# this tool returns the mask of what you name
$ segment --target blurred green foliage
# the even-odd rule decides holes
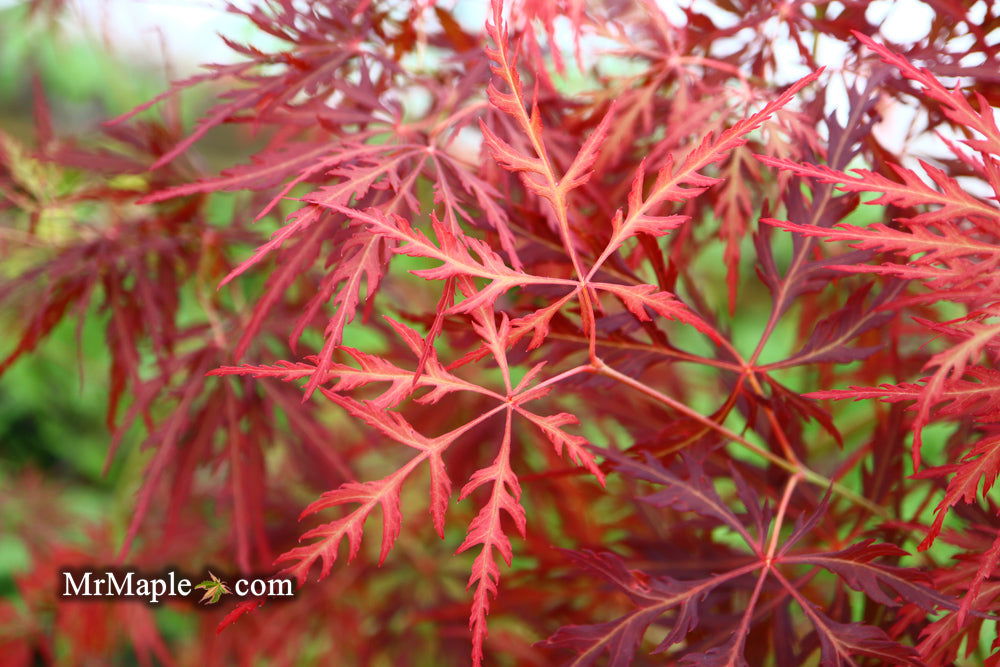
[[[109,359],[105,341],[106,317],[93,309],[85,315],[78,331],[76,318],[65,319],[36,351],[20,359],[0,380],[0,488],[7,490],[0,504],[0,596],[16,596],[13,577],[30,565],[29,552],[22,537],[35,519],[27,498],[19,498],[16,481],[35,472],[41,477],[52,505],[67,515],[68,539],[72,542],[85,542],[87,526],[100,519],[124,529],[142,468],[137,448],[131,447],[103,472],[111,438],[104,417],[107,405],[106,377]],[[96,39],[69,38],[52,19],[43,16],[27,17],[24,5],[0,9],[0,61],[5,64],[0,76],[0,130],[21,146],[30,147],[35,142],[33,79],[37,78],[51,106],[56,135],[92,134],[100,121],[130,108],[161,90],[165,79],[111,55],[106,46]],[[0,313],[0,358],[12,351],[23,324],[9,311]],[[8,280],[24,268],[8,257],[0,268],[0,280]],[[68,171],[57,175],[59,185],[71,188],[79,174]],[[66,226],[69,217],[42,222]],[[88,215],[87,206],[72,210],[72,215]]]

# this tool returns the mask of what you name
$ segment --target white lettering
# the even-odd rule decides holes
[[[167,582],[163,579],[154,579],[152,582],[152,594],[149,600],[150,604],[155,604],[159,602],[159,598],[165,594],[167,590]]]
[[[108,595],[132,595],[132,588],[133,572],[128,572],[120,583],[114,572],[107,572]]]
[[[189,597],[194,590],[193,581],[172,571],[165,572],[164,576],[149,578],[136,571],[115,570],[102,572],[61,572],[64,582],[61,597],[72,597],[83,596],[141,598],[154,606],[165,598],[180,597]],[[295,594],[293,580],[286,578],[241,578],[236,581],[233,589],[237,597],[291,597]]]
[[[292,579],[273,579],[268,581],[269,587],[268,595],[272,597],[287,596],[292,596],[293,592]]]
[[[75,596],[87,596],[91,595],[90,590],[90,581],[91,573],[87,572],[83,573],[81,582],[79,584],[74,581],[72,573],[68,572],[63,572],[65,584],[65,591],[63,594],[64,597]]]

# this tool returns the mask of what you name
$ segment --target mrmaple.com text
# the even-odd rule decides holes
[[[61,598],[118,598],[142,600],[155,605],[163,599],[189,597],[195,590],[195,581],[179,575],[174,571],[167,571],[158,576],[151,576],[129,570],[109,570],[105,571],[61,571],[62,579]],[[237,578],[231,588],[237,598],[258,597],[294,597],[294,589],[292,579]]]

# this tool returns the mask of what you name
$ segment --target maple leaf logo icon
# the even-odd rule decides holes
[[[209,570],[210,580],[205,580],[195,586],[195,589],[205,589],[205,593],[199,602],[206,604],[214,604],[218,602],[223,594],[231,594],[231,591],[225,582],[223,582]]]

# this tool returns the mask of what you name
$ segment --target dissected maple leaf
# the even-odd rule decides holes
[[[222,595],[231,594],[229,587],[210,571],[210,579],[201,582],[194,587],[196,589],[204,589],[205,592],[199,602],[205,604],[215,604],[221,599]]]
[[[670,630],[652,652],[659,653],[686,639],[697,627],[716,589],[730,588],[757,572],[757,582],[741,625],[729,640],[702,653],[687,652],[682,663],[694,665],[721,665],[746,664],[744,643],[763,584],[772,576],[810,620],[819,645],[821,665],[851,664],[852,655],[876,656],[899,664],[923,665],[916,650],[893,641],[882,629],[865,624],[836,622],[800,593],[782,571],[795,566],[807,565],[832,571],[847,585],[882,605],[893,607],[904,601],[930,612],[940,608],[959,609],[956,601],[928,587],[929,578],[916,570],[877,563],[876,559],[906,555],[900,548],[868,539],[836,552],[800,553],[792,549],[813,531],[829,506],[826,499],[779,545],[781,526],[795,479],[787,486],[782,504],[770,527],[765,527],[760,501],[745,483],[738,481],[739,496],[758,526],[755,537],[716,491],[699,463],[688,457],[678,464],[676,472],[663,466],[647,452],[641,462],[609,449],[603,453],[614,462],[619,473],[658,485],[657,491],[640,499],[650,505],[698,514],[718,521],[737,534],[749,552],[742,565],[698,579],[680,580],[664,575],[628,569],[621,557],[608,553],[568,552],[576,565],[606,580],[629,597],[634,609],[615,620],[593,625],[563,627],[542,644],[549,648],[575,650],[574,665],[592,665],[606,652],[612,665],[628,665],[633,660],[650,625],[671,611]]]

